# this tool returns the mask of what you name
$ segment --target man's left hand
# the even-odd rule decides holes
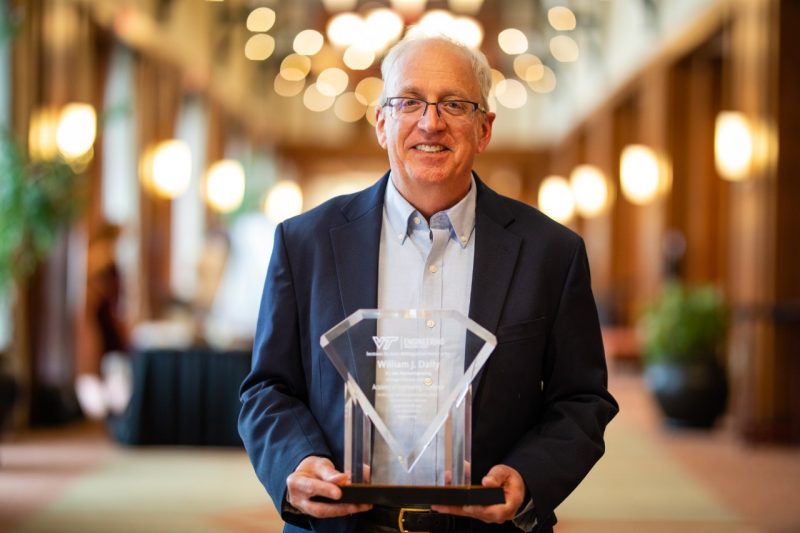
[[[497,465],[492,468],[482,480],[482,487],[503,487],[505,503],[487,506],[477,506],[473,505],[463,506],[447,506],[433,505],[431,509],[440,513],[470,517],[489,523],[503,523],[514,518],[522,505],[525,494],[525,486],[522,478],[518,471],[506,465]]]

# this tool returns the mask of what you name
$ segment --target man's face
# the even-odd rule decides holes
[[[449,185],[467,190],[475,155],[483,151],[489,143],[494,113],[475,111],[461,117],[448,116],[444,111],[441,117],[437,114],[435,106],[431,105],[420,119],[413,119],[399,115],[394,119],[390,107],[379,109],[376,124],[376,132],[381,146],[386,149],[396,186],[401,190],[418,190],[426,185]],[[451,44],[433,41],[413,45],[399,57],[388,80],[385,94],[389,97],[404,96],[434,102],[450,99],[480,102],[480,88],[467,57]]]

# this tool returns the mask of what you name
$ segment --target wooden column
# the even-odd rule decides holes
[[[800,47],[797,25],[800,21],[800,4],[791,0],[750,0],[735,3],[731,38],[731,76],[732,103],[735,109],[746,113],[755,126],[756,153],[751,175],[743,182],[730,184],[731,208],[728,227],[731,245],[728,263],[733,320],[730,336],[730,360],[735,393],[733,407],[736,427],[747,440],[800,442],[800,279],[800,249],[797,238],[800,219],[798,178],[800,167],[797,145],[800,141],[800,105],[796,98],[800,67],[797,51]]]
[[[171,201],[155,196],[152,191],[142,186],[140,196],[140,257],[138,306],[139,314],[137,320],[160,318],[170,296],[170,247]],[[180,79],[174,67],[157,60],[139,56],[136,62],[136,100],[135,104],[139,152],[143,154],[160,142],[174,137],[176,117],[181,95]],[[146,169],[140,168],[140,173]]]
[[[595,115],[587,125],[584,152],[584,163],[596,166],[605,174],[609,189],[609,208],[601,214],[583,222],[582,229],[590,264],[593,290],[601,312],[606,314],[602,319],[614,321],[619,317],[613,316],[615,304],[612,289],[612,266],[613,226],[612,211],[614,203],[618,201],[615,178],[618,159],[615,155],[613,141],[613,114],[606,108]]]

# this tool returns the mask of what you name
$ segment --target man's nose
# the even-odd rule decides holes
[[[433,104],[428,104],[418,122],[418,126],[422,129],[429,130],[434,130],[443,129],[446,127],[446,123],[439,113],[437,106]]]

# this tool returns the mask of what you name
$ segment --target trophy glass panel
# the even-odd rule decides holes
[[[345,469],[353,483],[380,485],[425,486],[468,486],[470,482],[471,386],[497,342],[491,333],[458,312],[443,310],[359,310],[322,336],[320,344],[345,382]]]

